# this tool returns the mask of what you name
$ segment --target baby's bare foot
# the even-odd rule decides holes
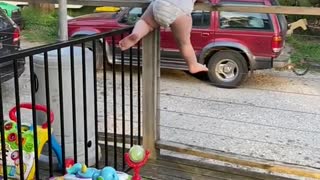
[[[193,74],[201,72],[207,72],[208,70],[208,68],[206,66],[199,63],[197,63],[189,67],[189,71],[192,75]]]
[[[120,49],[123,51],[128,49],[136,44],[138,41],[139,40],[137,35],[135,34],[130,34],[130,35],[126,37],[119,42]]]

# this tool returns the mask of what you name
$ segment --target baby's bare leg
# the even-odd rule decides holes
[[[171,29],[173,33],[181,53],[187,64],[189,68],[190,73],[192,73],[192,74],[204,71],[208,71],[208,69],[203,65],[197,62],[197,58],[196,57],[195,52],[191,43],[190,36],[191,31],[192,27],[192,20],[191,16],[186,15],[182,15],[177,18],[173,24],[171,24]]]
[[[136,43],[150,32],[152,31],[159,26],[154,19],[153,12],[153,7],[151,3],[147,9],[142,16],[140,20],[137,21],[131,34],[123,39],[119,42],[119,47],[120,45],[121,50],[126,50],[135,45]]]

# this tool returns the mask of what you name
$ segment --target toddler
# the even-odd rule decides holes
[[[170,27],[172,31],[180,51],[188,66],[189,72],[193,74],[201,72],[208,71],[208,69],[203,65],[197,62],[196,55],[190,40],[190,36],[192,27],[192,22],[191,13],[193,9],[195,1],[203,2],[205,0],[154,0],[149,6],[140,19],[136,23],[134,28],[131,34],[120,41],[119,45],[122,51],[126,50],[133,46],[141,39],[156,28],[160,26],[166,27]]]

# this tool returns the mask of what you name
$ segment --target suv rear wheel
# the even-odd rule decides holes
[[[238,52],[231,50],[225,50],[215,53],[210,59],[208,65],[209,72],[208,73],[210,81],[216,86],[221,87],[230,88],[234,88],[240,85],[243,80],[247,77],[248,71],[248,67],[245,58]]]

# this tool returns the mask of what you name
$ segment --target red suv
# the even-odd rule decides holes
[[[209,69],[208,76],[214,85],[222,87],[237,87],[247,77],[248,71],[252,70],[272,68],[274,59],[279,56],[283,48],[287,27],[285,16],[273,14],[249,13],[227,12],[194,11],[192,14],[193,22],[193,27],[191,35],[191,40],[197,55],[199,62],[206,65]],[[69,35],[71,38],[109,31],[134,24],[142,14],[142,8],[125,8],[117,13],[98,13],[86,15],[70,20],[68,24],[69,30]],[[161,28],[161,67],[175,69],[186,70],[187,66],[181,56],[174,40],[172,32],[169,28]],[[277,0],[211,0],[212,4],[258,6],[264,5],[269,6],[278,5]],[[109,58],[109,63],[113,60]]]

